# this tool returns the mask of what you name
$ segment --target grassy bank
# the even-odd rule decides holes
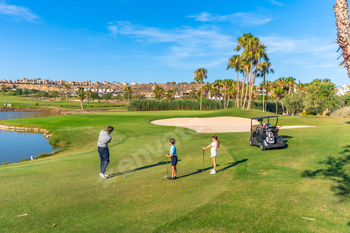
[[[195,111],[124,112],[116,113],[101,113],[12,120],[5,123],[11,125],[22,125],[39,127],[53,131],[57,140],[69,142],[69,151],[43,159],[4,166],[0,166],[0,222],[1,232],[46,232],[50,230],[64,232],[240,232],[349,232],[350,204],[348,200],[342,201],[331,189],[333,181],[320,178],[312,179],[300,177],[305,170],[316,170],[324,167],[319,162],[324,160],[329,156],[343,156],[344,147],[349,145],[348,131],[350,126],[345,119],[312,116],[280,117],[280,125],[310,125],[318,127],[299,129],[281,129],[281,134],[285,137],[288,147],[283,150],[273,150],[262,152],[258,147],[249,147],[249,133],[226,133],[218,134],[222,146],[218,149],[218,174],[208,175],[212,165],[208,152],[205,156],[205,165],[206,173],[202,173],[202,154],[201,147],[210,143],[211,134],[197,134],[189,130],[182,131],[173,127],[151,125],[150,121],[163,118],[225,116],[252,117],[271,114],[254,110],[249,112],[238,109],[229,109],[203,112]],[[100,130],[105,129],[109,124],[116,128],[112,135],[115,140],[110,144],[111,162],[106,172],[113,177],[105,181],[98,179],[99,167],[99,157],[96,150],[96,141]],[[165,180],[166,167],[164,154],[168,152],[168,140],[171,136],[178,139],[177,147],[179,159],[178,168],[179,179],[172,181]],[[28,216],[16,217],[27,212]],[[120,170],[120,163],[125,166]]]
[[[68,100],[68,101],[64,100],[46,99],[35,99],[27,97],[5,96],[0,95],[0,107],[4,107],[3,103],[11,103],[12,107],[8,108],[14,108],[45,109],[52,109],[73,110],[81,110],[80,103],[79,101]],[[90,101],[89,106],[89,111],[102,110],[126,110],[126,103],[104,102],[99,102],[95,101]],[[87,100],[84,100],[84,110],[87,106]]]

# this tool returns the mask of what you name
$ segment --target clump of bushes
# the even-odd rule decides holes
[[[48,157],[54,154],[52,153],[43,153],[45,154],[41,154],[37,156],[36,155],[36,159]]]
[[[276,102],[266,101],[265,100],[266,107],[266,111],[276,113]],[[256,100],[258,101],[252,101],[251,106],[252,109],[262,110],[263,109],[263,105],[262,101]],[[282,105],[279,101],[277,104],[277,112],[278,114],[282,114],[283,111],[282,106]],[[247,102],[246,105],[248,104]]]
[[[350,107],[345,107],[340,109],[339,109],[334,112],[333,113],[332,115],[337,117],[346,118],[350,118]]]
[[[3,162],[2,165],[9,165],[11,163],[5,162]]]
[[[159,100],[161,101],[153,100],[133,100],[127,105],[128,111],[150,111],[173,110],[200,110],[200,100],[177,100],[167,101]],[[224,104],[222,100],[219,104],[219,101],[213,100],[203,99],[202,104],[202,109],[205,110],[209,110],[224,109]],[[229,107],[233,107],[233,102],[229,102]]]
[[[31,161],[29,160],[31,159],[26,158],[22,159],[21,162]]]

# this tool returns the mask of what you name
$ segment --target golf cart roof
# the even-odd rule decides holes
[[[271,118],[277,118],[280,116],[264,116],[260,117],[255,117],[250,119],[255,120],[261,121],[262,119]]]

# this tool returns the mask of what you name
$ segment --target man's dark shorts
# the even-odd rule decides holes
[[[178,159],[177,156],[173,156],[172,158],[171,156],[171,160],[172,166],[176,166],[177,164]]]

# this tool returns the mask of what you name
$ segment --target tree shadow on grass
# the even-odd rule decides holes
[[[121,175],[123,175],[131,173],[136,171],[143,170],[149,168],[156,167],[154,166],[166,165],[167,163],[166,161],[162,161],[160,162],[159,162],[155,164],[148,165],[141,167],[140,167],[133,169],[121,172],[118,172],[108,175],[108,179],[111,178]],[[171,171],[171,161],[169,161],[169,168]],[[177,160],[180,161],[182,160]]]
[[[325,160],[319,163],[327,166],[323,169],[318,169],[313,171],[309,170],[305,170],[302,174],[302,177],[314,178],[317,176],[322,176],[325,178],[332,180],[335,184],[330,188],[335,194],[337,196],[344,200],[350,197],[350,169],[348,165],[350,165],[350,144],[349,146],[344,147],[344,151],[339,153],[342,156],[338,157],[330,156]]]

